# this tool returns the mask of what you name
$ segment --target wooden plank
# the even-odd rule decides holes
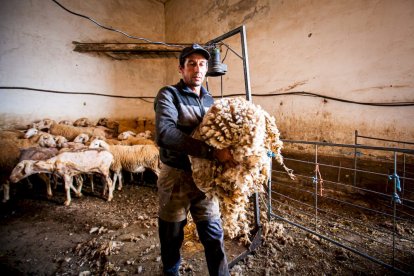
[[[83,43],[74,41],[73,43],[75,46],[74,51],[79,52],[129,52],[140,53],[151,52],[155,53],[159,52],[161,53],[166,52],[177,53],[181,52],[182,48],[190,44],[175,44],[183,47],[173,46],[168,46],[160,44],[138,43]]]

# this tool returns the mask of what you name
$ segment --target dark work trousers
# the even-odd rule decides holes
[[[223,231],[220,219],[213,220],[201,221],[196,224],[199,237],[202,244],[203,244],[209,273],[212,276],[225,276],[229,275],[228,265],[224,250]],[[161,247],[161,257],[164,269],[163,268],[164,275],[179,275],[178,272],[181,260],[180,251],[181,246],[184,239],[184,227],[188,221],[186,220],[179,222],[169,222],[159,219],[159,235]]]

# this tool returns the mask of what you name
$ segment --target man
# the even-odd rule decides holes
[[[164,275],[178,275],[181,259],[180,250],[184,237],[184,228],[189,211],[196,225],[200,240],[204,247],[207,264],[210,275],[229,275],[228,266],[224,250],[223,233],[218,202],[215,198],[209,199],[196,186],[192,178],[191,166],[188,155],[209,159],[216,159],[222,162],[233,159],[228,149],[217,150],[202,141],[192,138],[191,134],[200,123],[207,110],[213,103],[213,98],[206,89],[202,86],[208,67],[209,52],[197,44],[184,48],[179,56],[179,68],[182,78],[176,85],[163,87],[158,93],[154,105],[156,113],[156,141],[160,148],[160,156],[162,163],[161,172],[157,182],[159,198],[159,234]]]

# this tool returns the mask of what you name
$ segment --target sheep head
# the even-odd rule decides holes
[[[122,132],[122,133],[118,135],[118,139],[121,140],[125,140],[129,138],[129,137],[133,137],[136,136],[136,133],[132,131],[126,131]]]
[[[68,140],[63,136],[58,135],[60,136],[55,136],[54,139],[56,143],[56,147],[61,148],[65,146],[67,144]]]
[[[33,127],[28,129],[27,129],[24,135],[24,138],[28,139],[29,138],[33,137],[33,136],[38,134],[39,132],[39,130],[37,128]]]
[[[12,183],[16,183],[22,179],[27,177],[35,173],[33,170],[33,165],[35,161],[31,160],[24,160],[20,162],[14,167],[14,168],[9,178]]]
[[[84,144],[89,141],[89,137],[88,134],[82,133],[80,134],[76,137],[74,137],[76,138],[72,141],[76,143],[80,143]]]
[[[90,143],[89,148],[93,149],[102,148],[103,148],[107,150],[109,150],[109,145],[104,141],[99,139],[95,139]]]
[[[56,143],[54,139],[53,135],[46,133],[42,134],[41,134],[39,138],[38,143],[41,147],[56,147]]]

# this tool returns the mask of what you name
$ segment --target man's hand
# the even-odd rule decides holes
[[[214,152],[214,156],[218,161],[222,163],[226,162],[227,163],[231,163],[235,165],[236,163],[229,148],[226,148],[222,149],[215,149]]]

